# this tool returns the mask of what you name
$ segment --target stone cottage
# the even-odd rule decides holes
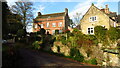
[[[87,34],[94,34],[94,27],[97,26],[102,26],[108,29],[111,27],[116,27],[117,25],[117,20],[116,22],[117,16],[116,12],[113,12],[109,11],[108,5],[106,5],[106,8],[101,9],[97,8],[93,3],[85,14],[80,21],[81,23],[80,24],[82,33]]]

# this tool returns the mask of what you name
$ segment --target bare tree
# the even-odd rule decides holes
[[[76,25],[80,24],[81,14],[82,13],[76,13],[76,15],[72,16],[75,18],[73,20]]]
[[[27,23],[27,22],[31,22],[33,19],[33,12],[32,14],[33,6],[32,8],[33,4],[32,2],[26,2],[20,1],[22,2],[15,2],[15,6],[14,4],[11,8],[11,11],[16,14],[19,14],[22,18],[22,20],[21,20],[24,26],[25,28]]]

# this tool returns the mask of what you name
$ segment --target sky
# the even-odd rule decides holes
[[[33,10],[34,18],[36,18],[38,12],[41,12],[43,14],[48,14],[55,13],[64,12],[66,7],[67,9],[68,7],[68,12],[70,19],[72,19],[74,23],[74,18],[76,13],[81,13],[81,17],[83,16],[90,7],[93,2],[95,6],[99,8],[105,8],[105,5],[108,4],[109,10],[113,12],[117,12],[118,15],[118,7],[120,7],[120,2],[118,6],[118,3],[120,0],[48,0],[50,1],[46,0],[29,0],[30,1],[28,2],[33,2],[33,6],[35,9]],[[8,6],[11,6],[15,4],[14,2],[16,2],[19,0],[7,0],[8,4]],[[32,30],[32,28],[27,31],[29,32],[33,31]],[[28,0],[22,0],[24,1],[28,1]],[[28,25],[30,25],[29,23]],[[120,10],[119,11],[120,13]]]
[[[65,0],[48,0],[50,1],[44,0],[39,0],[41,1],[35,0],[30,0],[30,2],[33,2],[33,8],[34,6],[35,10],[33,10],[34,15],[34,19],[36,17],[38,12],[41,12],[43,14],[49,14],[53,13],[64,12],[66,7],[67,9],[68,7],[69,16],[71,19],[75,17],[73,16],[77,13],[81,13],[82,15],[80,16],[84,15],[87,10],[88,10],[92,3],[94,3],[96,7],[97,6],[99,8],[105,8],[105,5],[108,4],[109,6],[110,11],[115,12],[119,13],[118,12],[118,1],[120,0],[86,0],[82,1],[76,0],[78,1],[69,0],[63,1]],[[7,0],[9,6],[11,6],[15,4],[14,2],[16,2],[19,0]],[[28,0],[24,0],[26,1]]]

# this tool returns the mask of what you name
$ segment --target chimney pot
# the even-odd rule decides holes
[[[41,16],[42,15],[41,12],[38,12],[38,16]]]

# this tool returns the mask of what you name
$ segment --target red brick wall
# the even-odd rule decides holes
[[[36,19],[39,21],[43,21],[38,23],[39,24],[43,24],[43,28],[46,29],[46,33],[48,28],[49,30],[50,28],[49,33],[52,34],[53,33],[52,30],[57,30],[55,29],[59,30],[63,30],[64,26],[65,28],[65,23],[64,16],[59,16],[61,17],[55,17],[40,19],[42,18]],[[52,23],[56,23],[56,27],[52,27]],[[62,27],[59,27],[59,22],[62,22]],[[36,28],[38,29],[34,30],[35,32],[39,30],[41,28]],[[47,23],[49,22],[49,27],[47,27]],[[60,20],[55,20],[58,19]],[[51,20],[53,21],[50,21]]]

